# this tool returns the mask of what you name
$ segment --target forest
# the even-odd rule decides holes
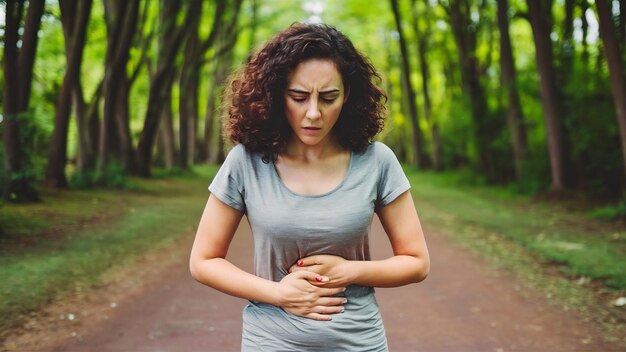
[[[400,160],[421,170],[447,170],[462,172],[477,183],[507,186],[523,194],[578,195],[624,205],[626,180],[626,0],[391,0],[385,1],[279,0],[99,0],[4,0],[0,2],[0,34],[2,46],[1,104],[1,190],[5,202],[37,202],[42,187],[69,189],[92,187],[120,187],[127,176],[150,177],[157,170],[187,170],[200,163],[219,163],[230,146],[222,139],[220,117],[223,92],[231,74],[271,35],[295,22],[325,22],[346,33],[381,73],[383,87],[388,95],[386,128],[378,138],[391,146]]]

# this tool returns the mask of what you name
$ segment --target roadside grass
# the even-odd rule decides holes
[[[459,174],[448,173],[420,172],[406,166],[406,171],[412,185],[412,192],[419,215],[423,222],[441,231],[459,243],[487,260],[490,264],[511,271],[527,285],[539,288],[549,298],[566,309],[574,309],[586,314],[609,331],[613,331],[614,340],[625,339],[616,335],[618,331],[623,332],[626,319],[624,308],[614,306],[615,299],[626,294],[626,228],[618,223],[595,220],[588,209],[577,208],[566,202],[539,200],[532,197],[519,195],[505,188],[489,187],[467,184]]]
[[[471,186],[463,186],[455,175],[424,172],[417,172],[407,169],[413,185],[413,192],[418,208],[424,208],[424,216],[440,225],[451,227],[458,233],[464,226],[481,227],[488,231],[518,243],[548,263],[558,265],[565,275],[579,279],[583,278],[600,282],[610,290],[621,291],[626,290],[626,228],[613,223],[595,220],[590,216],[587,210],[566,208],[563,202],[538,201],[527,196],[516,195],[502,188]]]
[[[2,280],[0,287],[0,330],[5,330],[18,325],[32,312],[67,293],[97,287],[103,275],[110,270],[131,264],[149,250],[167,246],[182,236],[193,234],[208,194],[207,185],[217,169],[214,165],[195,168],[193,173],[182,173],[167,177],[156,176],[150,180],[130,179],[126,188],[119,190],[104,189],[61,191],[44,190],[42,203],[14,205],[5,204],[0,211],[0,227],[4,230],[0,237],[0,276]]]

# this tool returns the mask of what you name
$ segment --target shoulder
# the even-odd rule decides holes
[[[374,149],[375,153],[378,155],[395,155],[390,147],[389,147],[385,144],[381,142],[376,141],[372,143],[370,147]]]
[[[381,142],[376,141],[371,143],[370,143],[366,149],[363,154],[368,158],[372,158],[379,162],[384,162],[389,159],[394,160],[392,159],[397,159],[392,149],[385,144]]]
[[[244,145],[242,144],[237,144],[229,151],[226,157],[228,159],[237,159],[239,160],[246,157],[248,153],[248,152]]]
[[[250,152],[243,144],[237,144],[227,154],[225,159],[225,163],[238,164],[242,165],[247,164],[255,164],[257,159],[262,159],[259,153]]]

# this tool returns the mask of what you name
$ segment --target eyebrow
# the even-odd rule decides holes
[[[291,93],[304,94],[310,94],[310,92],[305,90],[295,88],[287,89],[287,91]],[[338,93],[341,91],[340,90],[336,88],[332,88],[332,89],[324,91],[319,92],[320,95],[327,95],[333,93]]]

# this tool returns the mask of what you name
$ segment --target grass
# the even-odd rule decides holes
[[[622,226],[592,219],[584,209],[572,209],[562,202],[538,201],[526,196],[516,195],[504,189],[475,186],[464,186],[454,175],[417,172],[407,169],[413,188],[413,194],[421,216],[427,221],[447,228],[449,233],[457,234],[457,238],[467,237],[468,229],[479,230],[518,244],[548,264],[555,264],[567,276],[598,281],[611,290],[626,290],[626,229]]]
[[[131,262],[151,249],[166,246],[182,236],[192,234],[198,221],[208,194],[206,190],[210,179],[216,171],[216,167],[201,167],[192,174],[183,174],[170,178],[156,178],[149,180],[132,179],[128,188],[121,190],[101,189],[97,190],[45,191],[42,204],[4,205],[0,213],[0,226],[5,230],[0,237],[0,276],[3,282],[0,288],[0,331],[20,324],[28,313],[69,292],[95,287],[106,272]]]

